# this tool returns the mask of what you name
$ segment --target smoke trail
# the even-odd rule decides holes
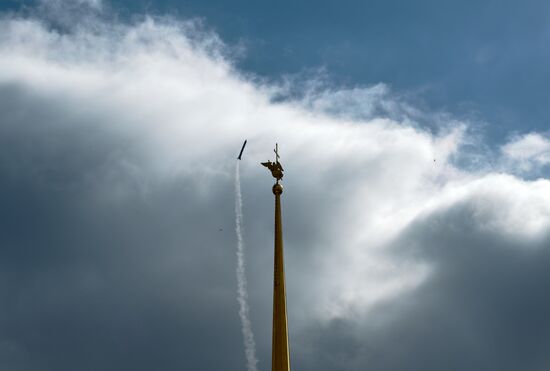
[[[239,315],[241,320],[247,366],[248,371],[257,371],[257,367],[256,348],[251,323],[249,317],[249,308],[248,301],[247,282],[245,274],[245,258],[244,260],[245,247],[243,237],[243,225],[242,202],[240,179],[240,161],[237,161],[235,176],[235,207],[236,223],[237,245],[237,270],[236,268],[238,288],[237,293],[237,298],[239,305]]]

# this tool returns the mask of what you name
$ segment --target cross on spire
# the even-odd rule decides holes
[[[279,160],[280,156],[279,157],[278,150],[278,145],[276,142],[276,146],[274,150],[274,151],[276,155],[276,161],[278,164]]]

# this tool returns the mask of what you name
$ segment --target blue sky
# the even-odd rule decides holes
[[[271,357],[273,238],[273,178],[259,163],[273,158],[272,146],[278,143],[285,174],[282,201],[291,360],[294,370],[465,371],[541,371],[550,369],[550,269],[550,146],[548,94],[549,6],[542,2],[272,2],[44,0],[33,2],[7,0],[0,3],[0,329],[0,369],[13,371],[136,370],[269,370]],[[239,311],[237,296],[237,237],[235,233],[235,183],[241,183],[249,318],[256,346],[247,361]],[[237,179],[235,159],[244,139],[248,140]]]

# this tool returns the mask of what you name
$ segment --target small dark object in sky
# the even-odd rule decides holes
[[[241,157],[245,147],[247,143],[247,140],[245,140],[241,149],[239,155],[237,159],[240,160],[241,160]]]

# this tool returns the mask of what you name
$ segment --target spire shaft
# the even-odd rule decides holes
[[[279,161],[278,143],[274,150],[276,157],[275,162],[268,161],[261,164],[269,169],[276,182],[273,186],[272,191],[275,196],[274,261],[274,281],[273,304],[272,362],[272,371],[290,371],[288,331],[286,304],[286,295],[283,246],[281,210],[281,203],[280,199],[283,192],[283,187],[279,182],[283,177],[284,170]]]
[[[284,188],[277,182],[273,187],[273,192],[275,196],[275,232],[274,255],[274,283],[273,306],[273,323],[272,346],[272,371],[290,371],[288,332],[286,304],[286,289],[285,284],[284,261],[281,212],[280,197]]]

